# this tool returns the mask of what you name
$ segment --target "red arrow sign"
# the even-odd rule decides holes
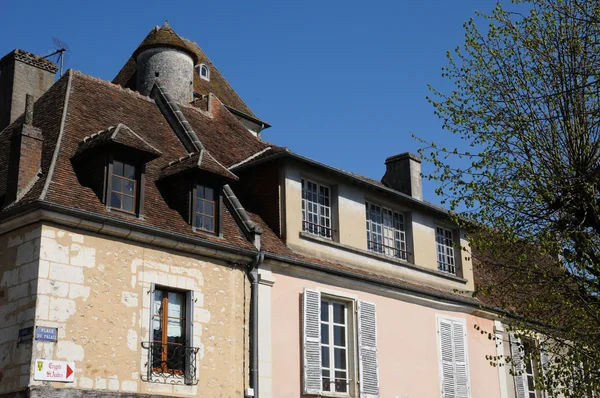
[[[66,368],[66,378],[69,378],[70,375],[73,374],[73,371],[69,365],[67,363]]]

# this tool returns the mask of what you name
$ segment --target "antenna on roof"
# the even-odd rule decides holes
[[[68,48],[68,44],[54,37],[52,37],[55,49],[48,54],[41,58],[49,58],[55,56],[57,56],[55,63],[59,64],[60,75],[61,78],[63,74],[63,68],[67,54]]]

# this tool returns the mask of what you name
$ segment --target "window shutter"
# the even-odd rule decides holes
[[[321,363],[321,342],[320,323],[321,301],[320,292],[308,289],[304,289],[303,298],[303,374],[303,389],[305,394],[320,394],[322,390]]]
[[[439,319],[439,335],[441,358],[442,394],[443,398],[456,398],[456,385],[454,373],[454,351],[452,345],[453,340],[452,333],[452,322],[444,319]]]
[[[452,329],[454,346],[454,361],[456,385],[456,398],[469,398],[469,386],[468,369],[466,343],[466,333],[464,324],[459,322],[452,322],[453,330]]]
[[[194,364],[195,354],[191,348],[193,345],[193,333],[194,311],[194,292],[189,290],[186,294],[186,334],[185,369],[185,384],[194,384],[196,368],[196,362]]]
[[[359,354],[360,398],[379,398],[379,393],[378,367],[377,346],[377,328],[376,307],[375,303],[363,301],[358,301],[358,334]]]
[[[546,349],[546,345],[543,343],[541,343],[540,348],[540,360],[543,373],[545,377],[549,369],[549,358],[548,353]],[[551,392],[546,391],[545,393],[545,397],[548,398],[552,398]]]
[[[153,340],[153,319],[155,303],[154,299],[155,293],[155,285],[156,284],[152,283],[150,289],[150,298],[149,321],[149,340],[150,344],[148,350],[147,377],[150,382],[152,379],[152,362],[153,348],[152,344]]]
[[[526,376],[524,373],[524,362],[520,348],[521,344],[521,340],[511,333],[510,338],[511,354],[513,362],[513,369],[515,373],[514,377],[516,393],[516,398],[527,398],[526,395],[527,393]]]

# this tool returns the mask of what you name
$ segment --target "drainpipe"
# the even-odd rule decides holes
[[[250,346],[251,350],[250,355],[250,384],[254,392],[253,397],[258,398],[259,394],[258,382],[259,378],[258,363],[258,277],[258,269],[264,259],[264,252],[259,251],[254,259],[248,266],[248,276],[251,283],[250,324],[251,324],[250,333]]]

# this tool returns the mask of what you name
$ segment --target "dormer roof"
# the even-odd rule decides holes
[[[145,155],[146,160],[150,160],[162,155],[162,152],[150,144],[139,135],[121,122],[116,126],[111,126],[106,129],[85,137],[81,142],[75,156],[77,156],[96,148],[107,146],[113,144],[133,149]]]
[[[184,173],[193,173],[199,171],[209,172],[210,173],[228,180],[236,181],[239,178],[231,172],[213,157],[209,152],[202,148],[199,153],[193,153],[187,156],[171,162],[161,170],[159,178],[161,180],[172,176]]]

